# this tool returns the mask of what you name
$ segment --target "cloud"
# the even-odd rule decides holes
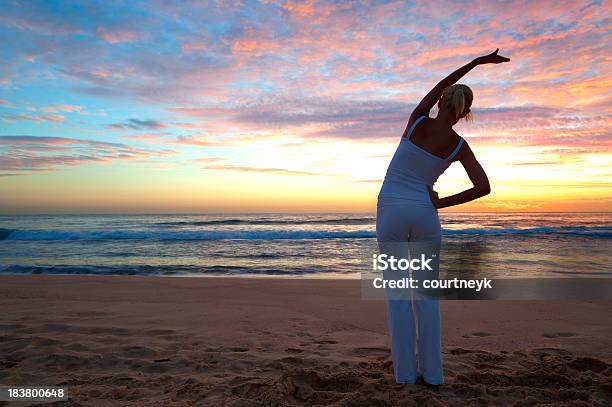
[[[28,121],[41,122],[62,122],[66,119],[63,115],[55,114],[34,114],[21,113],[17,114],[4,114],[0,115],[3,121],[8,122]]]
[[[199,135],[180,135],[176,136],[170,132],[150,132],[146,133],[142,133],[126,135],[122,138],[154,144],[171,145],[206,147],[215,147],[228,145],[229,143],[225,141],[221,142],[217,141],[212,141],[207,137]]]
[[[192,162],[199,163],[207,163],[224,161],[225,159],[221,157],[199,157],[201,158],[196,158],[191,160]]]
[[[222,145],[223,143],[214,142],[202,137],[196,136],[178,136],[174,139],[168,143],[172,144],[187,145],[205,147]]]
[[[165,157],[176,154],[176,151],[168,149],[151,149],[139,148],[120,143],[107,142],[92,140],[61,137],[13,136],[0,136],[0,171],[24,171],[28,172],[57,170],[63,167],[93,163],[110,162],[121,160],[140,160],[159,157]]]
[[[0,145],[57,145],[76,144],[80,143],[80,140],[76,139],[60,137],[19,136],[18,136],[0,136]],[[88,143],[101,143],[107,145],[115,145],[119,146],[121,144],[113,143],[108,143],[100,142],[88,141]]]
[[[383,179],[381,178],[379,179],[361,179],[353,180],[350,182],[357,183],[366,183],[364,184],[374,183],[378,184],[382,183]]]
[[[98,36],[105,41],[112,44],[124,42],[131,42],[135,41],[139,39],[139,35],[135,32],[130,30],[119,28],[112,28],[98,27],[97,32]]]
[[[331,98],[314,98],[290,99],[278,97],[259,101],[250,104],[221,107],[209,107],[195,108],[181,107],[169,108],[170,112],[214,123],[218,126],[252,132],[274,129],[286,130],[303,139],[312,140],[324,138],[358,140],[397,139],[404,131],[410,114],[415,105],[406,102],[377,99],[344,101]],[[594,151],[612,147],[609,129],[612,125],[612,116],[593,112],[580,112],[565,107],[525,105],[527,106],[487,108],[477,107],[473,108],[475,120],[472,124],[460,123],[457,127],[458,132],[480,146],[498,146],[505,143],[523,146],[587,147]]]
[[[207,165],[201,169],[210,170],[235,171],[241,172],[258,173],[278,174],[283,175],[317,176],[321,176],[326,175],[312,172],[298,170],[294,170],[279,168],[252,167],[248,166],[219,165]]]
[[[306,133],[312,136],[324,136],[354,138],[375,138],[396,136],[389,130],[395,128],[399,131],[404,125],[414,105],[403,102],[373,99],[346,101],[322,97],[297,99],[273,98],[245,105],[197,108],[179,107],[169,108],[171,112],[234,126],[238,125],[252,131],[269,129],[296,128],[310,128]]]
[[[6,45],[0,52],[0,86],[4,89],[19,89],[19,103],[37,106],[43,92],[62,102],[34,111],[3,106],[0,118],[11,132],[20,133],[35,121],[54,130],[78,125],[79,134],[99,134],[101,123],[94,117],[75,117],[86,114],[85,106],[107,106],[109,138],[145,142],[156,148],[180,146],[182,150],[228,147],[223,153],[234,154],[231,148],[262,134],[279,138],[284,136],[307,149],[330,139],[355,142],[395,142],[404,129],[411,110],[439,80],[474,57],[498,47],[513,60],[510,64],[479,66],[460,80],[474,89],[474,124],[460,123],[454,128],[476,148],[494,154],[505,146],[517,148],[516,166],[544,168],[558,161],[576,163],[576,174],[591,165],[600,170],[612,148],[610,80],[608,72],[609,15],[607,3],[583,1],[508,2],[502,7],[495,1],[478,0],[469,6],[453,1],[440,0],[434,10],[425,2],[292,2],[269,0],[261,2],[192,2],[179,5],[171,2],[82,3],[78,8],[65,3],[5,2],[0,13],[0,32]],[[27,152],[41,156],[43,150],[58,156],[76,157],[83,144],[29,142]],[[164,111],[163,122],[147,118],[152,107]],[[82,157],[100,157],[88,151]]]
[[[51,113],[63,112],[72,113],[80,113],[84,111],[84,107],[83,106],[63,104],[53,104],[55,105],[50,105],[42,109],[43,111]]]
[[[533,187],[544,188],[557,188],[564,189],[568,188],[577,189],[589,189],[593,188],[612,189],[612,182],[603,182],[589,181],[585,181],[580,183],[570,183],[566,182],[552,183],[532,182],[528,184],[521,184],[517,186],[525,188]]]
[[[150,119],[140,119],[130,118],[126,122],[109,124],[107,127],[113,129],[122,130],[129,129],[127,130],[158,129],[162,129],[166,127],[166,125],[156,120]]]
[[[181,49],[184,53],[201,52],[206,50],[207,48],[206,44],[205,44],[201,42],[195,42],[191,43],[186,43],[182,45],[181,44]]]
[[[480,1],[468,9],[453,1],[442,1],[435,13],[423,4],[384,3],[286,2],[267,1],[256,3],[188,3],[179,7],[165,2],[91,5],[83,5],[77,9],[61,4],[50,7],[16,3],[4,6],[2,22],[17,37],[15,43],[35,44],[26,50],[14,49],[14,54],[35,55],[40,64],[55,67],[86,82],[74,88],[92,94],[164,101],[174,98],[195,99],[216,92],[227,92],[225,101],[244,95],[245,82],[252,83],[247,92],[257,98],[273,89],[291,97],[296,83],[307,93],[342,95],[349,93],[371,92],[379,95],[392,91],[392,96],[424,91],[452,69],[498,44],[503,50],[514,53],[518,64],[513,67],[480,68],[469,75],[479,75],[480,83],[525,80],[525,84],[543,74],[547,84],[564,80],[576,84],[602,77],[605,60],[606,10],[604,4],[575,1],[547,3],[542,7],[509,2],[501,10],[495,2]],[[106,72],[119,72],[121,79],[100,83],[92,73],[100,69]],[[144,47],[138,42],[144,32],[151,36],[151,46]],[[589,55],[597,63],[587,66],[583,58]],[[569,49],[572,56],[560,58],[560,51]],[[488,39],[475,45],[471,39],[478,37]],[[499,77],[484,73],[498,68]],[[117,42],[127,49],[125,53],[116,49]],[[61,34],[60,40],[49,38]],[[575,99],[568,96],[558,101]]]
[[[518,201],[497,201],[493,202],[485,202],[480,205],[488,208],[497,209],[518,210],[533,209],[541,207],[541,203],[529,203]]]
[[[566,162],[562,160],[549,160],[547,161],[540,161],[518,162],[513,162],[512,165],[523,166],[544,166],[555,165],[566,164]]]
[[[148,132],[146,133],[129,134],[122,137],[125,139],[134,140],[150,143],[168,143],[168,137],[173,135],[169,132]]]

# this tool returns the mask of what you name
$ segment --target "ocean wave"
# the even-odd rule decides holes
[[[95,231],[18,230],[13,230],[4,240],[26,240],[30,241],[47,240],[59,240],[63,241],[72,240],[147,240],[151,239],[158,240],[251,240],[306,239],[371,238],[375,237],[375,233],[370,231],[323,231],[293,230],[229,231],[210,231],[198,230],[194,231],[174,230],[163,231],[159,230],[137,231],[131,230]]]
[[[565,226],[563,227],[543,227],[521,228],[482,228],[450,229],[443,229],[443,235],[531,235],[563,235],[593,237],[612,237],[612,227],[608,226]]]
[[[320,219],[239,219],[201,220],[203,221],[179,221],[159,222],[154,225],[160,226],[201,226],[224,225],[300,225],[304,224],[313,225],[354,225],[371,224],[375,222],[375,217],[341,217],[343,218]]]
[[[0,228],[0,240],[3,240],[9,237],[14,231],[15,230],[10,229],[6,229]]]
[[[0,240],[47,241],[110,240],[285,240],[322,239],[353,239],[376,238],[376,231],[368,230],[349,231],[329,230],[252,230],[248,231],[230,230],[109,230],[83,231],[35,230],[20,230],[0,229]],[[485,228],[443,229],[442,236],[459,236],[463,235],[480,236],[527,235],[562,235],[607,238],[612,237],[612,228],[604,226],[546,227],[522,228]]]
[[[332,271],[328,268],[321,266],[294,266],[290,268],[276,268],[261,266],[238,266],[216,265],[207,266],[193,265],[75,265],[52,265],[48,266],[32,265],[17,265],[0,265],[0,274],[73,274],[96,275],[138,275],[161,276],[195,276],[199,275],[236,276],[246,275],[281,276],[334,273],[338,273],[337,268]]]

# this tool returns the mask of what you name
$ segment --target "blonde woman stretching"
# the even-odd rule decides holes
[[[492,53],[475,59],[452,73],[436,85],[423,99],[413,111],[394,155],[389,165],[382,187],[378,196],[376,230],[379,247],[387,243],[405,243],[405,247],[424,242],[428,251],[439,252],[441,237],[441,228],[437,209],[461,204],[482,197],[490,192],[489,182],[485,172],[475,157],[467,142],[452,129],[461,118],[471,119],[472,91],[468,86],[455,83],[477,65],[506,63],[511,59],[500,56],[497,50]],[[420,299],[411,292],[407,297],[387,297],[387,313],[395,380],[399,383],[414,383],[421,377],[425,384],[438,385],[444,383],[441,349],[439,304],[436,298]],[[436,180],[455,161],[459,161],[465,169],[474,187],[441,199],[432,188]],[[436,103],[439,109],[436,118],[429,117],[429,112]],[[438,263],[434,263],[437,271]]]

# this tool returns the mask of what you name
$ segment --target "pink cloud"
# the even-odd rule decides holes
[[[218,146],[220,143],[212,142],[206,138],[198,136],[179,136],[170,143],[172,144],[187,145],[203,147]]]
[[[201,52],[206,50],[207,49],[206,44],[205,44],[201,42],[196,42],[192,43],[186,43],[182,45],[181,44],[181,49],[184,53]]]
[[[146,160],[150,158],[165,157],[177,154],[173,149],[152,149],[135,147],[120,143],[114,143],[92,140],[55,137],[13,136],[0,136],[0,171],[8,171],[12,173],[16,171],[49,171],[68,166],[74,166],[93,163],[102,163],[125,160]],[[68,146],[71,148],[61,148],[61,146]]]
[[[164,132],[158,133],[154,133],[148,132],[150,133],[145,133],[131,134],[122,137],[128,139],[135,140],[152,143],[167,143],[168,137],[172,135],[172,133]]]
[[[207,137],[199,135],[181,135],[175,136],[171,133],[165,132],[159,133],[142,133],[124,136],[125,139],[137,140],[148,143],[156,144],[186,146],[209,147],[215,147],[228,145],[226,142],[211,141]]]
[[[135,32],[130,30],[119,28],[107,28],[100,26],[97,29],[97,33],[100,38],[107,42],[112,44],[126,42],[133,42],[139,39],[139,35]]]
[[[47,114],[43,115],[37,114],[32,114],[20,113],[18,114],[6,114],[0,115],[3,121],[10,122],[24,121],[47,122],[62,122],[66,119],[63,115],[55,114]]]
[[[78,144],[81,140],[76,139],[57,137],[46,137],[24,136],[0,136],[0,145],[61,145]]]
[[[81,112],[85,109],[84,108],[83,106],[74,105],[62,104],[55,104],[46,107],[42,109],[43,111],[51,113],[60,112],[74,113],[75,112]]]
[[[111,129],[139,132],[123,137],[155,144],[207,147],[232,144],[224,138],[226,133],[248,135],[288,130],[301,142],[309,143],[329,137],[359,140],[392,139],[402,132],[411,109],[437,81],[472,58],[497,47],[513,59],[511,64],[476,68],[462,80],[475,90],[475,124],[458,126],[461,133],[491,147],[505,141],[520,146],[552,146],[600,151],[610,146],[609,90],[607,5],[575,1],[507,2],[502,9],[498,3],[480,0],[467,5],[448,0],[436,3],[437,8],[423,2],[411,5],[399,2],[383,4],[266,1],[248,6],[237,2],[174,8],[170,4],[155,3],[147,10],[185,30],[147,30],[161,42],[176,34],[162,51],[153,45],[129,44],[142,36],[132,28],[142,25],[119,26],[96,20],[97,32],[88,32],[110,43],[127,43],[118,49],[96,40],[75,51],[78,40],[60,46],[52,39],[27,42],[40,45],[24,52],[44,68],[55,66],[59,75],[75,84],[73,90],[101,99],[119,98],[161,107],[170,117],[161,123],[112,119]],[[52,121],[53,116],[32,114],[6,115],[2,119]],[[227,23],[216,35],[199,28],[213,22]],[[16,18],[12,26],[27,32],[33,24]],[[77,112],[59,104],[45,113]],[[175,135],[175,129],[196,130],[200,133]]]
[[[145,119],[131,118],[124,122],[110,124],[106,127],[117,130],[129,130],[152,129],[162,129],[167,127],[167,125],[157,120],[151,119]]]
[[[278,174],[283,175],[295,175],[318,176],[326,175],[312,172],[279,168],[256,167],[244,166],[222,165],[209,165],[201,169],[208,170],[235,171],[241,172],[258,173]]]

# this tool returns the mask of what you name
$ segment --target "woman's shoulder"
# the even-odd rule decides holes
[[[415,123],[418,122],[425,121],[432,118],[429,117],[429,115],[422,114],[418,114],[416,115],[411,115],[409,119],[408,124],[410,126]]]
[[[415,114],[415,112],[413,112],[410,117],[408,121],[405,129],[403,135],[402,133],[402,138],[407,138],[412,132],[418,123],[428,120],[430,116],[423,114]]]
[[[453,129],[451,127],[451,133],[454,138],[454,139],[458,141],[463,139],[463,137]]]
[[[465,141],[462,136],[453,129],[452,128],[449,134],[449,141],[451,145],[455,146],[460,147]]]

